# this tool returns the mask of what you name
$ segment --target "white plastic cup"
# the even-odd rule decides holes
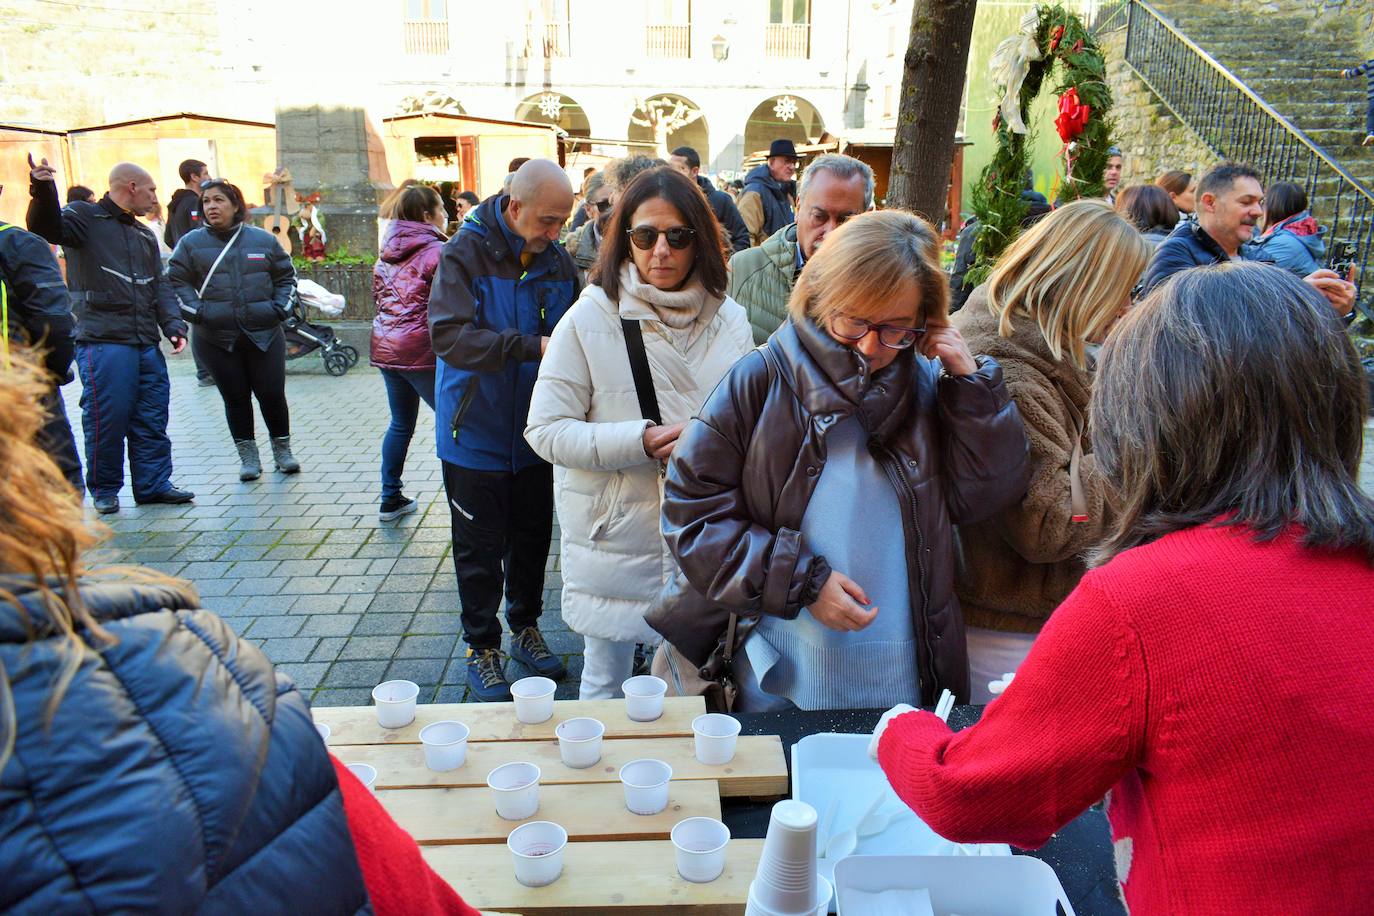
[[[507,845],[513,856],[516,880],[521,884],[530,887],[541,887],[551,884],[560,877],[563,866],[563,855],[568,839],[566,830],[558,824],[548,821],[534,821],[515,828],[508,837]]]
[[[619,770],[619,777],[624,787],[625,801],[628,810],[639,815],[654,815],[664,810],[667,805],[672,769],[666,762],[652,759],[637,759],[627,763]]]
[[[324,723],[314,723],[314,726],[322,741],[327,744],[332,732],[330,726]]]
[[[644,722],[657,720],[662,714],[667,685],[665,681],[653,675],[640,675],[628,679],[622,683],[622,691],[625,697],[627,714],[630,720]]]
[[[535,815],[539,806],[539,781],[542,773],[535,764],[524,762],[515,762],[498,766],[489,773],[487,783],[493,792],[496,810],[499,816],[507,820],[524,820]]]
[[[813,916],[828,916],[833,891],[831,883],[822,875],[817,874],[817,903],[814,910],[808,909],[798,914],[788,913],[767,908],[756,899],[753,882],[751,883],[747,906],[745,912],[745,916]]]
[[[375,768],[366,764],[348,764],[347,769],[371,791],[375,792],[375,781],[378,774]]]
[[[521,723],[536,724],[549,720],[553,714],[556,685],[554,681],[544,677],[534,676],[521,679],[512,684],[510,689],[514,701],[516,717]]]
[[[817,815],[814,808],[802,801],[784,800],[774,805],[754,881],[750,889],[750,899],[763,908],[763,912],[783,914],[787,916],[808,916],[815,911],[817,896],[817,856],[816,843]]]
[[[419,688],[417,684],[406,680],[390,680],[377,685],[372,691],[378,722],[382,728],[395,729],[403,727],[414,721]]]
[[[465,763],[467,740],[469,736],[469,728],[461,722],[450,720],[442,720],[427,725],[420,730],[419,737],[422,744],[426,764],[429,769],[439,772],[449,771],[460,768]]]
[[[605,727],[598,719],[586,717],[579,717],[566,720],[558,725],[555,730],[558,739],[561,758],[566,767],[578,769],[584,769],[596,765],[601,758],[602,744]]]
[[[731,761],[735,754],[737,740],[741,727],[739,720],[724,714],[710,713],[699,716],[693,720],[692,726],[695,740],[695,755],[698,761],[707,765],[722,765]]]
[[[723,871],[726,860],[726,847],[730,838],[729,828],[719,820],[705,817],[690,817],[678,822],[671,831],[670,837],[674,847],[678,874],[686,880],[695,883],[708,883],[717,879]]]

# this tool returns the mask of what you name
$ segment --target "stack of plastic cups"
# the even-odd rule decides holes
[[[755,878],[749,889],[746,916],[809,916],[827,913],[831,894],[830,883],[817,874],[816,849],[817,814],[814,808],[801,801],[785,800],[773,806],[770,822]]]

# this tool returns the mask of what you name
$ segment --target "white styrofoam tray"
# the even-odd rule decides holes
[[[955,856],[970,851],[974,857],[1011,855],[1010,847],[1003,844],[988,844],[962,850],[955,844],[935,834],[893,791],[879,765],[867,755],[870,734],[819,733],[805,737],[792,746],[792,797],[810,804],[823,819],[832,796],[839,798],[831,831],[832,835],[853,826],[878,791],[886,792],[879,811],[900,813],[882,833],[859,839],[853,856]],[[817,870],[833,884],[835,862],[820,857]]]
[[[1027,856],[966,857],[928,856],[850,856],[837,863],[834,871],[839,916],[872,916],[863,909],[853,907],[855,891],[877,892],[922,889],[928,891],[933,916],[1055,916],[1057,901],[1067,916],[1074,916],[1074,911],[1053,869],[1046,862]]]

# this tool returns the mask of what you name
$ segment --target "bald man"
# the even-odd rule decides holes
[[[187,326],[180,316],[180,304],[163,276],[157,238],[137,217],[148,213],[157,202],[155,181],[146,170],[132,163],[119,163],[110,172],[108,193],[97,202],[76,201],[60,209],[53,171],[46,160],[31,169],[29,229],[66,250],[67,277],[75,318],[75,357],[83,388],[81,396],[87,488],[99,513],[118,512],[126,440],[134,497],[137,503],[189,503],[195,494],[172,485],[171,443],[167,435],[170,387],[165,359],[158,344],[164,334],[177,354],[186,347]]]
[[[537,159],[522,164],[512,176],[509,193],[491,197],[470,212],[457,234],[445,244],[432,287],[428,315],[437,360],[435,387],[437,445],[452,520],[453,558],[461,606],[464,638],[469,647],[468,680],[472,696],[483,701],[509,701],[511,697],[501,655],[502,628],[497,613],[504,592],[512,657],[540,675],[560,680],[566,673],[563,663],[550,652],[538,627],[553,515],[552,468],[536,456],[523,439],[533,386],[550,333],[580,292],[575,265],[557,239],[574,206],[570,180],[555,162]]]

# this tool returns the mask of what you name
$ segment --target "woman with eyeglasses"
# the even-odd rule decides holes
[[[962,616],[954,591],[954,525],[979,521],[1015,502],[1024,492],[1028,471],[1025,433],[996,361],[974,355],[947,317],[948,281],[939,261],[939,238],[928,223],[907,211],[889,210],[857,215],[835,230],[802,270],[789,301],[789,318],[760,349],[737,364],[683,432],[670,461],[665,484],[662,530],[695,595],[741,618],[731,646],[728,615],[704,613],[700,600],[665,602],[653,615],[654,626],[690,662],[702,667],[731,650],[740,711],[874,707],[899,697],[914,705],[932,705],[945,687],[966,702],[969,689]]]
[[[666,166],[642,172],[622,191],[608,221],[589,285],[554,331],[535,384],[525,435],[533,450],[555,466],[555,490],[561,530],[562,613],[569,626],[585,638],[581,699],[611,699],[632,671],[636,644],[659,641],[643,617],[674,568],[659,532],[660,474],[685,424],[732,365],[753,347],[744,309],[725,295],[727,268],[719,227],[703,195],[692,181]]]
[[[585,285],[590,271],[595,264],[612,205],[611,200],[612,188],[606,184],[603,172],[597,172],[588,179],[586,186],[586,195],[582,211],[587,219],[569,235],[566,246],[579,270],[581,278]]]
[[[201,184],[201,207],[205,225],[184,235],[177,244],[168,265],[168,275],[187,320],[197,327],[192,344],[201,363],[208,369],[224,401],[227,424],[241,463],[239,479],[244,482],[261,477],[262,465],[255,437],[252,400],[255,396],[268,429],[276,470],[289,475],[302,469],[291,451],[289,413],[285,392],[285,343],[282,322],[288,317],[296,278],[291,260],[271,233],[245,223],[247,208],[239,188],[222,179],[211,179]]]
[[[987,283],[975,289],[953,321],[974,350],[996,358],[1026,426],[1030,444],[1031,481],[1024,498],[983,522],[960,526],[963,555],[955,586],[965,615],[974,704],[991,701],[990,682],[1017,670],[1045,622],[1086,573],[1085,554],[1103,539],[1116,517],[1090,443],[1086,419],[1093,378],[1090,351],[1103,342],[1126,308],[1152,250],[1150,243],[1120,212],[1135,188],[1128,188],[1118,199],[1115,210],[1103,200],[1079,200],[1059,208],[1015,240],[999,260]]]

